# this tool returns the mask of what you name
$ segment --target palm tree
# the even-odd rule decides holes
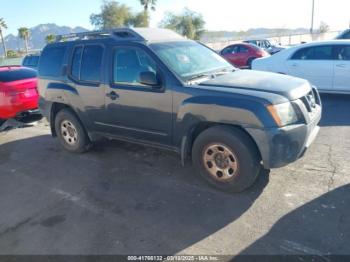
[[[52,34],[48,34],[50,35],[47,35],[45,39],[47,44],[52,43],[56,40],[56,35]]]
[[[151,6],[151,10],[155,11],[155,8],[157,0],[140,0],[141,5],[144,7],[144,11],[148,11]]]
[[[28,42],[30,34],[30,30],[29,29],[25,27],[22,27],[18,29],[18,34],[20,38],[24,40],[26,53],[28,54]]]
[[[3,30],[8,28],[6,23],[3,18],[0,18],[0,37],[3,47],[5,59],[7,56],[7,51],[5,41],[3,35]]]
[[[140,0],[140,3],[144,8],[143,14],[139,15],[140,18],[141,16],[143,21],[142,23],[146,26],[148,27],[150,22],[149,10],[150,8],[153,12],[154,11],[156,10],[155,5],[156,7],[157,0]]]

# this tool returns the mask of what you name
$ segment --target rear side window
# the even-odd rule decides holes
[[[350,61],[350,46],[339,46],[337,52],[337,59],[339,60],[343,60]]]
[[[72,61],[71,74],[74,78],[79,80],[80,78],[80,68],[82,56],[83,47],[79,46],[81,47],[76,47],[74,50],[73,57]]]
[[[81,62],[80,76],[80,80],[84,81],[93,82],[100,82],[101,78],[101,67],[102,63],[103,51],[104,50],[102,46],[96,46],[85,46],[82,57]]]
[[[249,51],[249,49],[247,47],[243,46],[239,46],[239,53],[248,53]]]
[[[298,50],[292,57],[291,59],[296,60],[332,60],[333,58],[333,50],[332,46],[318,46],[314,47],[309,47]]]
[[[57,77],[61,75],[62,73],[62,69],[64,58],[66,51],[66,47],[49,47],[44,50],[40,60],[39,71],[39,75],[42,76]]]

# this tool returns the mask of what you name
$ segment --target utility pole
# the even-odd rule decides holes
[[[312,14],[311,23],[310,34],[313,34],[314,20],[314,16],[315,4],[315,0],[312,0]]]

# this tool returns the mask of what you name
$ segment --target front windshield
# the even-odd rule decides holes
[[[187,81],[203,74],[208,74],[223,70],[232,70],[235,68],[219,55],[210,49],[194,41],[183,41],[179,42],[174,42],[151,44],[150,47],[170,69],[178,75],[183,81]]]

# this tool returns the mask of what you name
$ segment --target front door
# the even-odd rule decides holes
[[[332,46],[326,45],[320,46],[308,47],[298,50],[286,63],[286,65],[288,70],[288,74],[294,76],[302,78],[309,80],[311,84],[315,85],[318,89],[323,90],[332,90],[333,86],[333,69],[334,65],[333,54],[333,50]]]
[[[147,50],[141,47],[136,47],[116,46],[113,51],[111,65],[111,79],[110,84],[105,88],[106,96],[105,100],[107,116],[104,123],[99,123],[106,126],[111,134],[118,136],[134,139],[148,141],[160,144],[171,144],[172,118],[172,92],[168,89],[157,64]],[[140,74],[144,72],[153,73],[158,80],[158,84],[152,86],[141,83]]]
[[[337,56],[336,55],[337,60],[335,61],[334,70],[334,91],[346,92],[350,92],[350,45],[343,45],[345,46],[340,46],[338,47],[336,52]]]

